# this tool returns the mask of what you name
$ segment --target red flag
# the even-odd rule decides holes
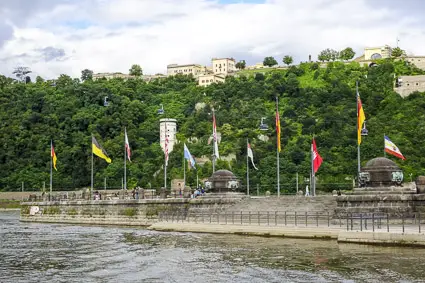
[[[319,153],[318,153],[314,137],[313,139],[312,144],[313,163],[313,169],[314,173],[316,173],[321,165],[321,164],[323,161],[323,160]]]

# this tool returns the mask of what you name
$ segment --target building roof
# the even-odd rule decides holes
[[[168,66],[167,64],[167,69],[170,68],[188,67],[190,66],[201,67],[202,69],[202,65],[198,64],[185,64],[181,65],[175,64],[169,64]]]
[[[217,60],[230,60],[235,61],[235,59],[233,58],[212,58],[212,61]]]

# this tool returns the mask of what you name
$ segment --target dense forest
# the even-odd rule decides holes
[[[245,184],[246,160],[246,139],[250,140],[258,170],[250,169],[250,183],[254,188],[258,185],[261,191],[276,192],[276,160],[275,101],[278,96],[282,130],[282,151],[280,155],[281,189],[284,193],[294,193],[297,173],[301,187],[310,173],[310,146],[313,134],[324,161],[317,174],[318,189],[350,188],[357,169],[356,109],[355,81],[359,81],[359,92],[363,103],[369,135],[363,138],[361,149],[363,166],[369,159],[384,155],[384,133],[398,146],[406,158],[405,161],[390,157],[402,167],[406,180],[425,173],[425,93],[415,93],[404,99],[393,91],[394,78],[398,75],[422,74],[423,72],[405,61],[382,60],[374,67],[361,66],[357,63],[330,62],[323,68],[317,63],[305,63],[282,70],[263,72],[240,72],[238,76],[227,78],[226,82],[199,88],[194,77],[181,75],[145,82],[141,79],[82,80],[62,75],[53,82],[37,78],[36,82],[20,82],[0,75],[0,190],[19,190],[23,181],[26,189],[40,190],[44,182],[48,188],[50,167],[50,140],[54,142],[57,158],[57,170],[53,175],[54,190],[75,189],[90,186],[91,150],[91,135],[94,135],[112,159],[111,165],[99,158],[95,158],[95,187],[103,188],[105,177],[109,188],[121,188],[123,172],[124,144],[124,128],[126,127],[132,151],[132,163],[127,163],[129,188],[136,186],[157,188],[163,186],[163,170],[164,156],[159,143],[159,119],[174,118],[178,120],[178,143],[171,152],[168,170],[168,180],[183,177],[183,142],[195,157],[211,157],[212,145],[207,143],[212,133],[212,108],[215,109],[218,131],[223,136],[219,145],[220,156],[236,154],[236,160],[230,161],[218,160],[216,169],[231,169]],[[197,172],[200,179],[212,175],[212,163],[208,162],[187,172],[188,184],[195,185]],[[259,129],[261,117],[269,128],[265,131]],[[165,112],[162,116],[157,113],[162,104]],[[269,141],[260,140],[259,135],[269,136]],[[103,106],[106,96],[110,106]]]

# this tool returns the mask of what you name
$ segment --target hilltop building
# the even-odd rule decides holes
[[[235,59],[231,58],[212,58],[212,65],[208,67],[197,64],[184,64],[186,65],[171,64],[167,65],[167,76],[171,76],[179,74],[187,75],[191,74],[197,79],[200,86],[206,86],[215,83],[224,82],[226,76],[235,74],[237,72]]]
[[[395,84],[394,91],[398,93],[403,98],[408,96],[412,93],[417,91],[421,92],[425,92],[425,75],[419,75],[417,76],[401,76],[397,79]]]
[[[377,47],[366,47],[364,50],[364,54],[354,59],[354,61],[358,62],[361,64],[365,64],[369,65],[373,63],[373,60],[389,58],[391,58],[392,48],[387,45],[383,45],[385,46]],[[425,70],[425,56],[421,56],[406,55],[402,56],[402,58],[407,61],[413,64],[417,67],[423,70]]]
[[[174,64],[170,64],[168,65],[167,66],[167,76],[170,76],[180,74],[187,75],[192,74],[195,78],[202,74],[206,73],[206,67],[198,64],[188,64],[182,65]]]
[[[165,139],[167,134],[168,142],[168,153],[171,153],[175,144],[177,141],[176,137],[177,129],[177,119],[165,118],[164,119],[160,119],[160,145],[163,151],[165,152]],[[165,131],[166,128],[166,133]]]
[[[126,74],[124,74],[119,72],[116,72],[112,73],[101,73],[93,74],[93,80],[101,79],[102,78],[106,78],[107,80],[115,78],[119,78],[126,79],[134,78],[134,76]]]

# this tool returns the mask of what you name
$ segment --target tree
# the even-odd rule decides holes
[[[27,78],[26,80],[27,74],[28,74],[32,72],[28,67],[23,67],[22,66],[15,68],[15,70],[13,72],[20,82],[26,82]]]
[[[274,57],[270,56],[269,57],[265,57],[263,61],[263,65],[266,66],[271,67],[279,64],[278,63],[277,61],[276,61]]]
[[[392,49],[391,55],[393,58],[397,58],[402,56],[405,55],[405,51],[399,47],[396,47]]]
[[[41,76],[37,76],[36,79],[36,83],[40,84],[44,82],[44,80]]]
[[[240,70],[245,69],[246,65],[246,64],[245,60],[240,60],[242,61],[237,62],[235,65],[236,68]]]
[[[293,57],[288,55],[287,55],[283,57],[283,63],[287,65],[288,66],[293,63]]]
[[[141,66],[137,64],[133,64],[129,70],[129,74],[133,76],[139,77],[143,75],[143,72]]]
[[[326,61],[334,61],[339,58],[339,54],[338,51],[328,48],[326,49],[321,51],[318,56],[318,60],[323,62]]]
[[[93,71],[88,69],[85,69],[81,71],[81,79],[83,82],[87,80],[92,80],[93,76]]]
[[[354,51],[351,47],[347,47],[339,52],[339,59],[346,61],[350,60],[355,56],[355,52]]]

